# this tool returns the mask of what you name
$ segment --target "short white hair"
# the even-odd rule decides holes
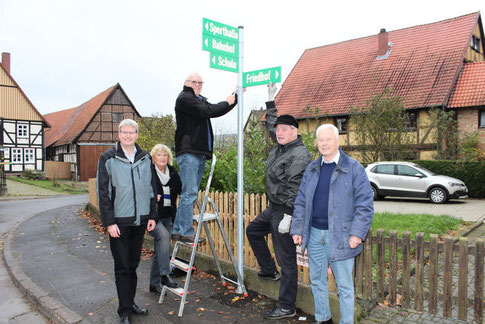
[[[332,124],[321,124],[316,130],[316,137],[318,140],[318,135],[321,130],[328,128],[332,129],[334,133],[337,140],[338,140],[339,136],[339,131],[337,127]]]
[[[125,119],[121,121],[119,125],[118,130],[121,131],[121,128],[126,126],[127,127],[131,127],[135,128],[137,133],[138,133],[139,129],[138,123],[135,120],[131,119]]]

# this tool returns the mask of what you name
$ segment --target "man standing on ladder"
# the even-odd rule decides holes
[[[176,119],[175,150],[177,161],[179,167],[182,184],[182,189],[179,203],[173,227],[172,239],[192,243],[195,237],[193,226],[193,210],[205,168],[206,160],[212,158],[214,138],[210,118],[223,116],[234,108],[238,102],[234,94],[227,97],[225,101],[214,104],[209,103],[206,98],[200,95],[204,81],[198,73],[192,73],[186,78],[183,89],[176,100],[175,111]],[[199,243],[203,242],[205,238],[199,238]]]
[[[296,248],[289,233],[293,211],[293,206],[303,174],[307,165],[311,162],[310,154],[298,134],[298,123],[292,115],[282,115],[277,117],[277,110],[273,99],[276,91],[276,86],[270,83],[268,87],[269,91],[269,100],[266,104],[266,116],[267,128],[271,136],[276,143],[270,152],[267,160],[266,177],[266,194],[270,202],[269,206],[247,226],[246,233],[261,270],[257,275],[262,279],[281,280],[278,305],[272,309],[265,312],[263,316],[267,319],[277,319],[296,316],[295,305],[298,283],[296,253]],[[271,233],[277,261],[282,271],[281,275],[277,270],[275,263],[271,255],[265,237]]]

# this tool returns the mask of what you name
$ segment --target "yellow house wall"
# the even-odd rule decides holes
[[[0,84],[5,86],[0,86],[0,118],[6,119],[36,121],[42,121],[41,117],[32,106],[15,85],[15,84],[3,69],[0,69]]]
[[[417,128],[415,131],[410,131],[405,135],[408,136],[412,143],[424,145],[434,144],[436,137],[436,127],[433,127],[430,131],[429,129],[437,115],[427,110],[418,111]],[[328,117],[326,118],[315,118],[299,121],[300,125],[299,130],[301,134],[306,134],[310,132],[314,133],[317,127],[325,123],[334,124],[333,118]],[[340,146],[349,146],[356,145],[357,137],[352,124],[352,119],[349,119],[348,128],[348,132],[340,134],[339,141]],[[437,151],[422,150],[418,152],[417,159],[432,159],[436,152]],[[361,153],[358,151],[349,151],[348,154],[357,160],[361,160]]]

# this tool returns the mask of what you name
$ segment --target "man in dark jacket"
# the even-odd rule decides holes
[[[187,77],[182,91],[177,98],[175,107],[176,121],[177,126],[175,136],[175,150],[182,183],[182,190],[173,229],[172,239],[188,242],[194,242],[195,233],[192,225],[194,204],[196,200],[201,180],[205,170],[206,160],[212,158],[214,138],[210,118],[223,116],[234,108],[237,102],[235,94],[228,96],[225,101],[214,104],[209,103],[206,98],[200,95],[203,84],[201,76],[194,72]],[[205,239],[201,238],[199,243]]]
[[[119,140],[114,147],[101,154],[98,165],[97,181],[99,205],[103,224],[108,230],[110,241],[110,246],[115,265],[114,269],[115,273],[116,285],[119,302],[118,313],[120,317],[120,323],[125,324],[130,323],[131,314],[148,315],[148,310],[137,306],[134,301],[137,284],[137,277],[136,270],[140,260],[141,250],[145,229],[151,231],[155,228],[156,206],[156,200],[152,186],[151,156],[139,147],[135,142],[138,137],[138,125],[134,120],[126,119],[119,124]]]
[[[264,317],[268,319],[279,319],[296,315],[295,306],[298,279],[296,255],[296,248],[289,233],[294,202],[305,168],[311,161],[310,154],[298,134],[298,123],[292,115],[282,115],[276,118],[277,112],[273,98],[276,89],[275,85],[270,85],[270,100],[266,104],[267,108],[266,115],[267,127],[271,136],[277,142],[271,150],[267,159],[266,178],[266,192],[270,205],[247,226],[246,234],[261,270],[258,274],[261,279],[281,280],[278,305],[274,308],[264,313]],[[271,255],[265,237],[271,233],[277,261],[282,271],[281,275],[277,270],[275,263]]]

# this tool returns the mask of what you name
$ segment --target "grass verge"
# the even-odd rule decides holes
[[[55,184],[53,180],[33,180],[27,179],[20,177],[6,177],[10,180],[19,182],[51,190],[68,194],[81,194],[89,192],[83,188],[79,188],[75,186],[75,182],[73,185],[68,185],[64,183],[60,183],[58,180]]]

